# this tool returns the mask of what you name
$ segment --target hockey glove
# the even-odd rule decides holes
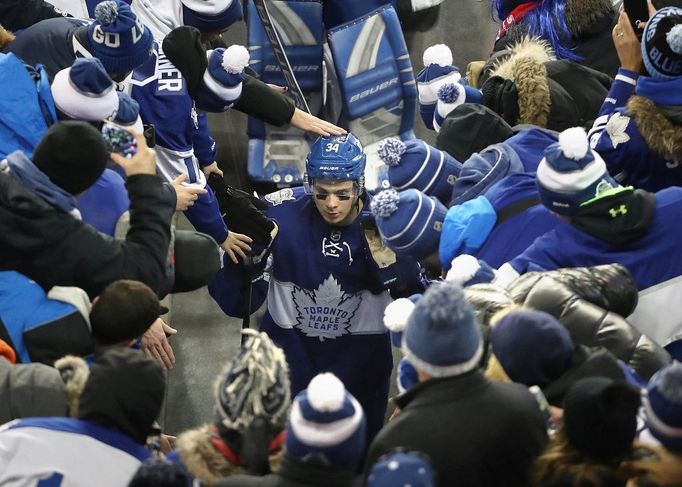
[[[265,216],[263,212],[268,207],[261,200],[245,192],[228,186],[221,176],[212,173],[208,178],[208,183],[215,194],[224,220],[230,231],[245,234],[253,239],[254,243],[266,246],[270,244],[275,224]]]

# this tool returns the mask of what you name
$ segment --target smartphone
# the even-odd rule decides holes
[[[637,27],[637,21],[642,22],[648,21],[649,17],[648,5],[646,0],[623,0],[623,8],[626,13],[627,14],[633,29],[638,38],[641,39],[643,31]]]
[[[127,158],[130,158],[137,153],[137,144],[134,137],[126,130],[116,125],[109,123],[104,123],[101,128],[101,132],[107,144],[109,151],[117,153]]]
[[[538,404],[538,406],[546,422],[548,432],[552,432],[556,431],[556,426],[553,422],[551,412],[549,408],[549,404],[544,394],[538,386],[534,385],[528,388],[531,393],[534,397]]]

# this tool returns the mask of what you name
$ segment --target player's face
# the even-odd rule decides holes
[[[332,225],[343,226],[349,225],[357,217],[357,204],[358,192],[356,184],[352,181],[342,181],[338,182],[326,181],[316,181],[313,186],[313,200],[318,210],[326,222]]]

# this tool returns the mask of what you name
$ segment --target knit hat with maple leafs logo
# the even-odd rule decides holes
[[[580,205],[599,196],[608,190],[619,187],[618,183],[611,177],[607,171],[605,163],[599,154],[591,150],[585,131],[580,126],[564,130],[559,136],[559,141],[547,147],[544,152],[544,157],[539,164],[536,175],[536,182],[541,200],[544,206],[555,213],[563,215],[573,215],[578,212]]]

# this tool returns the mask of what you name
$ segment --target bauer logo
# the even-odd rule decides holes
[[[315,72],[319,70],[321,66],[315,65],[293,65],[291,67],[293,72]],[[281,72],[281,66],[268,64],[265,67],[264,71],[269,72]]]
[[[399,83],[399,79],[400,78],[396,77],[390,80],[385,81],[371,88],[365,90],[359,93],[352,95],[350,99],[350,103],[352,103],[363,99],[369,96],[389,88]]]
[[[322,341],[326,339],[334,339],[348,333],[348,329],[362,301],[362,297],[358,294],[345,293],[333,276],[329,275],[314,291],[309,291],[294,285],[292,296],[296,309],[296,327],[308,337],[315,337]]]

